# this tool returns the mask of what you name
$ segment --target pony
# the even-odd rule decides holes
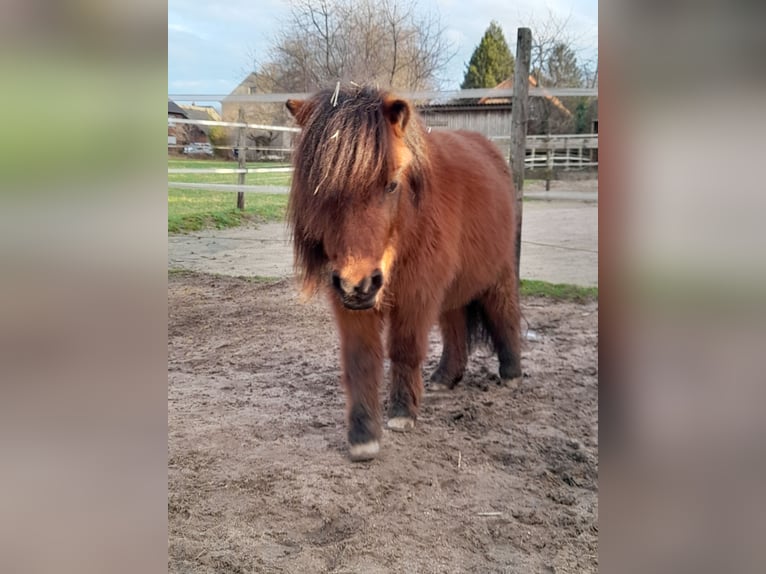
[[[390,363],[387,429],[403,432],[414,427],[424,391],[421,367],[427,353],[429,329],[438,321],[444,345],[440,362],[431,376],[428,391],[443,392],[453,389],[463,376],[473,343],[490,342],[498,356],[501,381],[513,386],[520,381],[520,314],[516,265],[516,224],[513,184],[509,166],[495,145],[476,132],[428,130],[410,102],[372,86],[340,86],[318,92],[304,100],[287,99],[286,107],[301,128],[291,156],[294,170],[288,201],[287,220],[292,235],[295,270],[305,297],[324,291],[332,308],[340,339],[341,382],[346,394],[349,455],[353,462],[377,457],[382,430],[379,391],[384,375],[384,338]]]

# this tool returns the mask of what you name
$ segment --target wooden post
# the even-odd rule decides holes
[[[247,151],[246,144],[246,127],[238,127],[238,167],[241,169],[246,169],[246,155]],[[241,190],[237,192],[237,208],[244,211],[245,205],[245,193]],[[239,107],[238,123],[245,123],[245,116],[243,108]],[[246,173],[238,173],[238,185],[245,185]]]
[[[528,97],[529,71],[531,56],[531,30],[527,28],[517,28],[517,43],[513,90],[512,109],[511,162],[516,198],[516,270],[517,278],[520,282],[520,264],[524,173],[528,111]]]
[[[546,191],[550,191],[550,182],[552,177],[553,171],[555,149],[553,145],[551,139],[551,135],[549,131],[546,138],[547,153],[546,160],[546,172],[545,187]]]

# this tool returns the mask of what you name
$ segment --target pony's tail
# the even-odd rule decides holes
[[[490,333],[488,321],[485,310],[478,300],[472,300],[466,307],[467,340],[469,352],[478,346],[486,346],[496,352],[495,346]]]

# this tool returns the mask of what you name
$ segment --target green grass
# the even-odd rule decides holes
[[[219,183],[238,184],[238,174],[168,174],[168,181],[191,183]],[[204,160],[168,159],[168,169],[188,168],[201,169],[235,169],[239,167],[236,161]],[[245,185],[266,185],[289,186],[291,181],[291,173],[287,172],[263,173],[246,174]],[[289,167],[289,163],[261,162],[247,163],[247,168]]]
[[[539,296],[546,297],[558,300],[570,300],[580,302],[598,299],[598,287],[584,287],[568,284],[556,284],[543,281],[522,279],[520,285],[520,296]]]
[[[195,190],[168,189],[168,232],[179,233],[213,227],[218,228],[234,227],[252,221],[279,221],[284,219],[287,205],[287,194],[277,194],[245,193],[245,210],[241,211],[236,208],[236,193]]]
[[[241,211],[236,208],[236,192],[173,188],[168,190],[168,233],[180,233],[209,228],[223,228],[239,226],[250,221],[278,221],[284,219],[287,205],[287,194],[279,194],[245,193],[245,210]],[[199,183],[237,183],[237,174],[168,174],[168,181],[175,181]],[[232,161],[168,159],[168,168],[237,168],[237,163]],[[278,173],[276,174],[247,174],[246,185],[270,185],[289,186],[291,173]],[[248,164],[248,167],[282,167],[288,164],[262,162]]]
[[[202,190],[198,189],[190,190],[172,188],[168,190],[168,233],[180,233],[209,228],[223,228],[239,226],[250,221],[279,221],[284,219],[287,205],[287,194],[245,193],[245,211],[236,210],[236,192]],[[197,183],[237,183],[237,174],[168,174],[168,181],[175,181]],[[168,159],[168,168],[235,168],[239,165],[233,161],[211,160]],[[246,180],[247,185],[267,185],[290,186],[291,173],[277,173],[275,174],[248,174]],[[290,165],[270,162],[248,163],[248,167],[285,167]],[[535,201],[526,196],[525,201]]]

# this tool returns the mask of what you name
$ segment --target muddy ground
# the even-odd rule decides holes
[[[598,282],[598,204],[575,201],[529,201],[524,204],[522,234],[521,277],[559,283],[569,283],[584,286],[596,286]],[[210,229],[179,235],[168,235],[168,267],[235,276],[285,277],[292,274],[293,260],[288,231],[283,222],[271,222],[220,230]]]
[[[465,380],[448,396],[425,395],[417,427],[407,435],[384,432],[379,459],[368,463],[349,463],[346,454],[343,394],[339,384],[338,343],[330,314],[322,299],[300,304],[291,280],[264,284],[226,277],[188,273],[169,274],[168,346],[169,572],[265,572],[306,573],[597,572],[598,525],[597,303],[554,302],[536,298],[523,300],[524,317],[540,339],[528,342],[523,355],[524,383],[516,390],[498,387],[497,360],[482,350],[473,353]],[[437,332],[433,331],[425,375],[434,369],[441,349]]]

